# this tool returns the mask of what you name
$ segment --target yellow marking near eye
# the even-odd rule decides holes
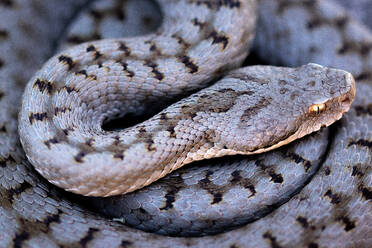
[[[324,103],[322,104],[315,104],[311,106],[310,105],[309,112],[319,114],[326,109],[326,107]]]

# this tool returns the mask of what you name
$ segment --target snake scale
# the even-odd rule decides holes
[[[193,167],[190,172],[186,168],[167,177],[153,188],[149,187],[143,190],[157,193],[153,199],[135,192],[127,198],[132,202],[125,206],[144,216],[151,206],[137,202],[141,198],[148,201],[161,197],[164,211],[185,207],[187,196],[196,201],[198,197],[184,189],[185,185],[208,194],[199,200],[210,207],[228,202],[238,197],[226,189],[222,190],[225,184],[242,188],[254,205],[256,197],[261,201],[271,194],[277,200],[273,189],[285,191],[285,197],[277,203],[265,204],[270,207],[260,218],[237,224],[238,228],[212,236],[192,238],[163,236],[140,231],[108,219],[85,208],[81,201],[97,200],[87,198],[79,199],[51,185],[38,175],[27,160],[18,140],[17,121],[20,99],[25,84],[53,52],[57,39],[64,30],[61,24],[77,15],[76,10],[85,5],[86,1],[7,1],[0,1],[1,14],[0,39],[1,60],[0,111],[0,247],[7,247],[151,247],[210,247],[367,247],[372,242],[371,177],[371,99],[372,91],[370,83],[372,35],[368,29],[350,16],[342,8],[332,1],[259,0],[257,32],[253,47],[258,55],[273,64],[296,66],[313,62],[350,71],[356,78],[357,94],[351,109],[336,125],[276,151],[254,156],[248,161],[244,157],[216,160],[218,168],[200,163],[201,171]],[[253,1],[183,1],[201,11],[192,13],[200,18],[223,8],[228,9],[247,4],[243,10],[250,13],[252,23],[254,14]],[[216,70],[215,77],[238,65],[248,52],[251,28],[244,27],[249,33],[242,34],[249,39],[231,59],[223,54],[220,69],[210,68],[207,64],[195,62],[200,70]],[[191,46],[205,40],[219,51],[224,51],[224,40],[218,33],[220,27],[206,21],[206,33],[195,39]],[[225,82],[230,85],[240,80],[259,83],[259,77],[252,78],[245,75],[261,75],[263,66],[249,68],[247,74],[232,72]],[[172,52],[172,45],[157,50],[161,43],[148,43],[143,49],[152,52],[151,56],[167,58],[167,51]],[[90,53],[87,61],[106,55],[104,48],[85,46],[80,50]],[[148,74],[154,78],[163,76],[164,67],[145,61]],[[51,89],[47,81],[34,79],[31,86],[43,93],[47,93]],[[177,56],[183,69],[193,70],[191,57]],[[77,70],[73,76],[91,80],[90,71]],[[62,70],[76,64],[66,56],[61,58]],[[149,106],[155,114],[164,105],[153,101]],[[131,68],[122,64],[119,69],[130,76]],[[115,43],[115,49],[122,47],[120,55],[128,52],[124,45]],[[180,45],[185,46],[184,37],[172,37]],[[293,189],[297,179],[306,184],[299,189]],[[310,65],[300,68],[306,72],[306,68],[320,70],[320,66]],[[224,174],[223,162],[234,168]],[[37,122],[44,116],[35,114],[31,120]],[[204,25],[193,19],[193,25],[199,29]],[[255,165],[251,174],[244,172],[250,168],[247,164]],[[44,147],[56,145],[56,141],[52,139]],[[106,62],[102,62],[102,71],[107,73]],[[175,183],[167,184],[166,180],[173,177]],[[224,88],[223,93],[228,97],[231,93]],[[58,110],[59,114],[65,114],[66,110]],[[265,195],[265,187],[270,187],[269,191]],[[224,66],[226,61],[231,62],[230,66]],[[136,218],[129,224],[135,226]],[[269,79],[276,81],[269,72]],[[297,170],[289,170],[297,164]],[[65,87],[65,91],[74,91],[70,88]],[[309,177],[300,176],[301,171]],[[175,5],[179,1],[168,1]],[[133,41],[135,46],[142,43]],[[251,94],[245,89],[244,94]],[[209,77],[201,73],[201,77]]]

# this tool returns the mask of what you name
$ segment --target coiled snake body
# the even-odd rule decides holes
[[[147,122],[119,132],[107,132],[100,129],[104,120],[127,114],[141,115],[146,109],[154,113],[181,93],[188,94],[239,65],[246,55],[252,38],[255,12],[254,1],[158,1],[166,15],[157,35],[100,42],[89,42],[55,56],[32,78],[26,88],[19,122],[22,143],[30,160],[40,173],[56,184],[72,191],[90,195],[109,195],[132,191],[165,175],[172,167],[213,155],[244,154],[265,151],[304,135],[336,120],[349,108],[355,92],[350,74],[312,64],[294,69],[257,66],[234,71],[218,83],[162,111]],[[16,133],[17,106],[23,85],[48,55],[53,43],[48,43],[60,34],[62,27],[58,24],[69,18],[75,7],[85,1],[0,1],[4,20],[8,26],[0,28],[1,74],[0,103],[6,106],[1,109],[0,192],[0,246],[12,246],[125,247],[169,246],[274,247],[338,247],[367,246],[371,240],[371,132],[372,120],[370,111],[371,87],[368,82],[370,73],[369,45],[372,40],[369,30],[345,14],[341,8],[329,1],[281,1],[261,0],[259,4],[259,18],[257,36],[254,46],[259,55],[271,54],[272,62],[294,66],[314,62],[351,71],[357,80],[357,96],[351,110],[331,132],[334,136],[327,151],[321,134],[316,134],[276,153],[271,153],[252,158],[257,167],[269,175],[274,186],[285,192],[284,197],[275,203],[269,202],[263,207],[264,218],[243,216],[244,222],[237,221],[236,226],[255,221],[240,228],[213,236],[194,238],[175,238],[148,233],[130,228],[84,209],[67,194],[47,183],[34,172],[24,155]],[[194,179],[202,189],[214,197],[206,202],[210,205],[223,204],[234,197],[234,183],[250,193],[246,198],[259,203],[274,191],[265,192],[260,183],[266,179],[264,174],[248,180],[243,169],[234,169],[226,179],[208,168],[200,179],[182,174],[175,179],[191,186]],[[193,193],[175,185],[176,192],[161,192],[165,205],[160,210],[171,210],[183,207],[193,198]],[[283,175],[266,163],[281,162],[288,158],[303,165],[304,176],[283,166]],[[131,209],[142,213],[150,210],[156,196],[144,203],[138,202],[139,194],[131,203]],[[265,111],[274,105],[284,110],[270,124]],[[209,184],[216,185],[232,184],[233,188],[222,193]],[[196,228],[184,232],[181,223],[181,230],[169,233],[191,235]],[[92,161],[98,166],[91,175],[87,170]],[[287,20],[297,15],[303,17],[294,23]],[[243,158],[234,158],[229,161],[235,166]],[[158,223],[161,234],[167,223]],[[299,181],[308,185],[293,189]],[[125,166],[111,170],[118,162]],[[45,149],[52,153],[52,157],[45,155]],[[303,85],[296,90],[293,83]],[[333,33],[324,40],[324,33]],[[297,30],[307,30],[300,36]],[[299,177],[298,181],[291,181],[291,177]],[[237,113],[239,122],[233,121]],[[318,171],[314,164],[322,165]]]

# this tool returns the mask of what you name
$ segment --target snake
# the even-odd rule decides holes
[[[300,141],[291,148],[280,148],[278,152],[271,152],[256,156],[253,163],[261,169],[260,182],[270,177],[274,186],[282,184],[299,172],[281,176],[272,166],[268,166],[266,162],[278,163],[286,158],[303,165],[303,170],[312,166],[311,160],[320,160],[313,157],[317,147],[327,151],[319,169],[313,169],[315,173],[302,189],[291,194],[292,198],[279,206],[271,205],[274,209],[261,218],[230,231],[211,236],[194,238],[161,236],[137,230],[108,219],[82,207],[71,195],[53,186],[37,174],[26,158],[17,136],[17,120],[19,101],[24,85],[49,55],[47,50],[53,50],[54,43],[44,41],[56,39],[64,29],[55,22],[65,22],[75,15],[74,9],[85,5],[85,1],[2,1],[0,5],[8,26],[1,31],[2,47],[1,65],[2,79],[5,83],[1,85],[1,104],[5,104],[1,111],[1,157],[0,246],[51,247],[61,246],[74,247],[112,247],[185,246],[251,247],[367,247],[371,240],[371,172],[370,127],[372,122],[370,108],[371,91],[369,81],[369,53],[370,30],[351,17],[338,5],[330,1],[268,1],[259,1],[259,17],[256,38],[253,46],[259,56],[270,58],[270,63],[297,66],[310,62],[343,69],[352,72],[356,79],[357,94],[351,109],[326,137],[332,141],[329,146],[316,140],[318,133]],[[256,66],[234,71],[221,81],[231,87],[235,81],[242,88],[245,82],[265,85],[266,80],[277,80],[270,72],[276,70],[276,75],[290,75],[292,80],[297,80],[291,69]],[[208,168],[194,180],[213,193],[214,199],[208,203],[222,203],[235,196],[213,191],[220,185],[243,181],[246,176],[242,170],[230,171],[227,179],[220,178]],[[216,11],[226,7],[234,9],[237,3],[246,4],[250,1],[211,1],[214,5],[206,1],[183,1],[196,9]],[[51,81],[47,72],[39,71],[45,78],[37,82],[36,76],[28,86],[40,96],[55,91]],[[80,46],[80,51],[91,54],[86,59],[93,69],[98,69],[89,60],[107,56],[103,47],[99,45],[93,47],[85,45]],[[221,89],[218,84],[206,89],[207,94],[197,93],[190,96],[199,101],[206,99],[214,101],[221,98],[216,92]],[[178,192],[166,192],[164,198],[169,210],[177,207],[173,198],[182,198],[188,192],[177,188]],[[78,64],[64,56],[56,67],[52,58],[51,68],[63,71]],[[146,62],[147,73],[157,80],[165,67]],[[260,188],[259,180],[245,180],[247,190],[255,197]],[[224,44],[220,45],[221,37],[212,31],[213,35],[202,37],[217,48],[224,50]],[[74,70],[73,78],[79,77],[94,81],[94,76],[89,76],[91,71]],[[35,113],[24,122],[41,124],[45,116]],[[233,65],[218,70],[217,77],[238,65],[245,56],[246,52]],[[311,64],[300,68],[298,72],[318,70],[322,67]],[[156,48],[159,44],[148,44],[146,48],[155,54],[164,51]],[[57,145],[53,138],[41,145],[44,150]],[[192,185],[192,178],[184,176],[187,172],[175,178]],[[238,164],[246,158],[239,157],[230,159],[231,165]],[[192,57],[189,61],[178,58],[187,70]],[[167,119],[160,113],[154,120],[158,122]],[[184,100],[180,106],[190,106],[193,100]],[[120,70],[129,75],[128,66],[121,65]],[[223,90],[227,99],[232,92],[224,86]],[[189,109],[187,113],[214,112]],[[253,94],[244,89],[244,93],[239,99],[243,101],[246,95]],[[15,64],[24,65],[21,71],[15,71]],[[58,109],[57,114],[68,114],[68,110]],[[102,72],[107,72],[106,62],[102,62]],[[294,22],[290,22],[296,15],[301,17]],[[75,90],[65,87],[66,94]],[[179,36],[176,41],[185,45]],[[316,105],[317,112],[324,105]],[[129,52],[124,47],[120,54]],[[163,106],[154,106],[156,112]],[[261,76],[269,71],[268,78]],[[115,43],[115,50],[122,45]],[[207,98],[216,94],[217,99]],[[207,186],[213,179],[212,188]],[[85,156],[76,157],[84,161]],[[223,163],[230,158],[222,158]],[[247,77],[250,73],[256,77]],[[284,172],[290,169],[284,166]],[[135,46],[140,44],[136,39]],[[299,30],[307,30],[299,34]]]

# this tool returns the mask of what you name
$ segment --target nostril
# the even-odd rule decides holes
[[[341,104],[346,105],[350,105],[351,101],[351,98],[349,96],[345,96],[342,100],[341,98]]]

